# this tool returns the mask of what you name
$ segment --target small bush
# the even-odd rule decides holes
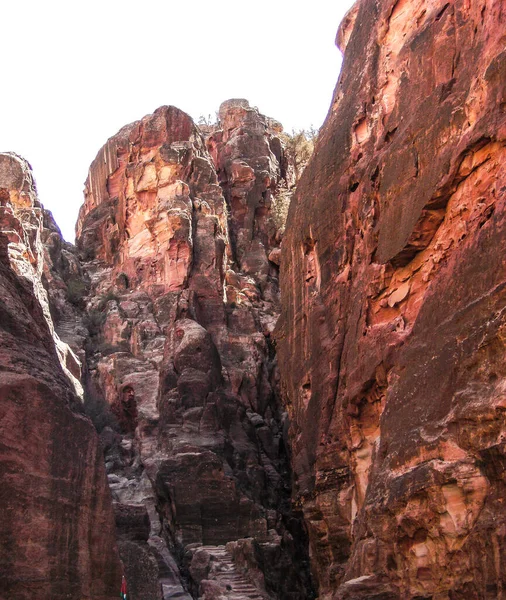
[[[284,232],[289,209],[293,193],[293,188],[291,189],[281,188],[273,198],[271,210],[271,214],[277,230]]]
[[[119,302],[119,298],[118,297],[113,291],[109,291],[108,293],[103,295],[99,300],[96,310],[97,310],[101,312],[105,309],[108,302],[113,300],[117,302]]]
[[[72,277],[67,283],[67,295],[69,302],[75,306],[82,306],[84,297],[86,296],[88,289],[86,283],[81,279],[76,277]]]
[[[284,133],[280,135],[285,147],[285,154],[287,155],[289,164],[293,165],[295,180],[297,182],[312,155],[318,135],[318,131],[312,127],[310,129],[297,131],[293,130],[291,134]]]
[[[106,313],[102,310],[90,310],[83,318],[84,325],[85,325],[89,332],[90,336],[97,336],[106,320]]]

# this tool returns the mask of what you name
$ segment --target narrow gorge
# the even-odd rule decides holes
[[[65,242],[51,214],[40,204],[30,164],[12,152],[0,153],[0,491],[0,600],[113,600],[126,588],[127,600],[491,600],[506,597],[506,370],[505,347],[506,307],[506,5],[500,0],[358,0],[341,24],[336,41],[345,58],[332,102],[306,167],[281,125],[241,98],[224,101],[214,123],[197,124],[181,109],[167,105],[123,128],[103,145],[90,167],[76,229],[76,245]]]

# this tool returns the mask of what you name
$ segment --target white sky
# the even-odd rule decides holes
[[[41,202],[52,211],[66,239],[74,242],[74,226],[89,165],[102,145],[123,126],[154,111],[158,106],[172,104],[187,112],[196,120],[202,115],[214,115],[222,101],[235,97],[245,97],[263,113],[280,121],[286,130],[320,126],[326,115],[341,64],[341,56],[334,42],[339,23],[354,0],[259,0],[248,2],[225,0],[149,0],[142,2],[131,0],[15,0],[2,2],[0,10],[4,56],[1,67],[2,91],[0,98],[0,151],[16,151],[32,164]]]

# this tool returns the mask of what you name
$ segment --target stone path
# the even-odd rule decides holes
[[[231,600],[268,600],[268,596],[260,592],[250,581],[247,577],[238,571],[230,553],[226,550],[225,546],[216,546],[206,545],[201,548],[205,550],[213,557],[217,567],[210,577],[219,584],[223,589],[223,595]]]

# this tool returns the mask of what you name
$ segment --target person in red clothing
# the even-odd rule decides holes
[[[130,385],[126,385],[121,392],[119,402],[113,405],[111,409],[113,413],[116,417],[123,433],[133,433],[137,427],[138,421],[138,416],[134,388]]]
[[[127,585],[126,581],[125,576],[122,576],[122,581],[120,593],[120,599],[123,600],[127,600]]]

